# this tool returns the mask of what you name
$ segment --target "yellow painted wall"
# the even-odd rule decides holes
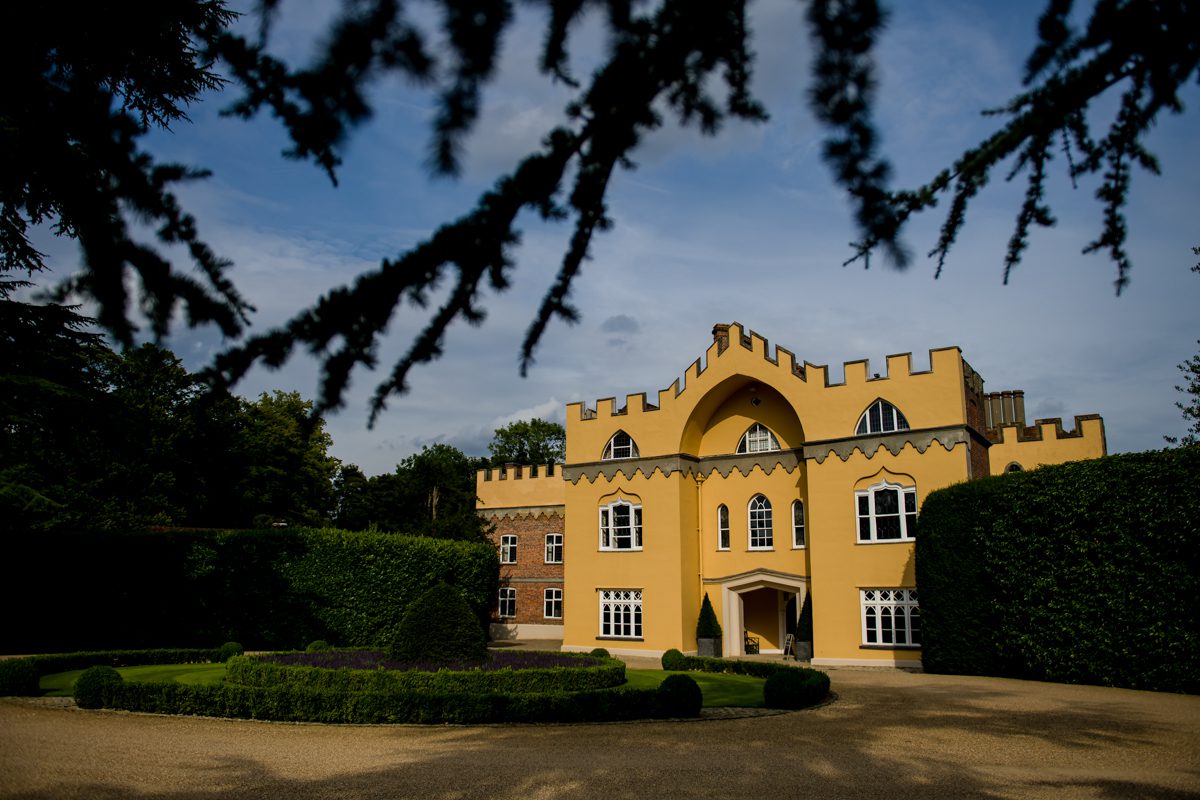
[[[779,648],[779,612],[791,592],[813,593],[815,659],[833,662],[888,664],[919,660],[920,650],[865,648],[862,643],[860,589],[916,586],[913,542],[858,543],[855,492],[883,480],[916,487],[918,508],[931,491],[971,477],[968,447],[986,447],[979,431],[968,428],[968,393],[981,390],[955,347],[930,351],[931,369],[914,373],[910,355],[888,356],[883,370],[861,361],[844,364],[844,381],[830,385],[827,367],[796,363],[792,354],[733,324],[725,350],[713,343],[676,383],[659,393],[568,405],[565,477],[478,482],[481,508],[565,504],[565,536],[571,554],[564,565],[564,648],[583,651],[600,645],[614,651],[658,653],[670,648],[694,651],[696,617],[705,591],[723,624],[737,620],[769,650]],[[991,470],[998,471],[1010,460],[1046,463],[1103,454],[1103,422],[1085,417],[1078,440],[1047,433],[1039,443],[1003,441],[992,449]],[[599,590],[636,589],[643,591],[643,635],[639,641],[599,639]],[[598,509],[618,496],[642,504],[643,550],[600,551]],[[909,432],[857,437],[854,430],[863,411],[880,397],[895,405],[908,419]],[[760,491],[772,502],[774,542],[770,551],[748,548],[748,502]],[[756,421],[768,426],[781,444],[778,452],[742,456],[735,452],[743,433]],[[605,446],[619,430],[631,435],[639,449],[637,460],[601,461]],[[807,547],[792,547],[792,501],[805,502]],[[718,549],[717,507],[723,503],[730,509],[730,549]],[[724,638],[740,647],[742,631],[725,629]]]
[[[936,443],[922,454],[909,445],[896,456],[881,448],[869,458],[857,451],[844,462],[836,456],[827,457],[823,464],[809,463],[809,491],[812,498],[810,549],[814,619],[814,659],[919,660],[919,651],[865,649],[862,644],[860,588],[900,588],[916,586],[914,542],[859,543],[855,491],[867,488],[884,480],[904,486],[916,486],[918,510],[931,491],[966,479],[966,444],[958,444],[948,451]]]
[[[499,469],[476,471],[477,508],[481,510],[558,505],[562,505],[565,497],[565,489],[560,466],[556,466],[553,475],[545,476],[545,465],[539,467],[539,477],[530,477],[530,466],[517,465],[503,472]]]

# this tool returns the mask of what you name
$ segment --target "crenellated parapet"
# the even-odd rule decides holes
[[[561,464],[532,465],[506,464],[501,467],[478,470],[476,474],[477,509],[486,515],[499,510],[534,509],[563,505],[565,495]]]
[[[1022,420],[1002,423],[997,427],[988,429],[987,435],[991,445],[989,452],[991,474],[1032,469],[1045,464],[1101,457],[1107,454],[1106,436],[1103,419],[1096,414],[1074,416],[1074,429],[1065,430],[1061,418],[1038,419],[1032,427],[1024,425]]]
[[[729,420],[731,416],[761,419],[782,441],[783,447],[800,448],[808,442],[854,437],[857,419],[874,400],[885,399],[902,409],[915,429],[964,424],[963,382],[979,396],[983,381],[965,364],[957,347],[930,349],[928,369],[916,369],[912,353],[890,354],[879,372],[866,359],[844,362],[840,377],[826,365],[799,360],[791,350],[770,344],[766,338],[736,323],[715,325],[711,346],[685,369],[684,374],[654,396],[641,393],[598,399],[592,407],[583,402],[567,404],[568,463],[584,464],[599,460],[609,438],[620,430],[634,439],[643,457],[661,457],[681,453],[703,456],[732,451],[741,430],[727,443],[728,431],[718,433],[721,443],[701,441],[713,429],[710,420]],[[770,420],[772,402],[777,410],[785,408],[791,422],[781,421],[791,435],[778,431]],[[760,393],[745,400],[757,404],[733,413],[727,403],[740,403],[738,392]],[[981,429],[981,401],[971,403]]]
[[[868,359],[843,362],[843,381],[832,381],[829,366],[797,361],[794,353],[780,345],[771,348],[767,339],[735,323],[714,326],[714,342],[703,355],[690,364],[682,377],[657,393],[657,403],[647,402],[647,393],[628,394],[620,404],[615,397],[599,398],[593,408],[585,402],[567,403],[567,419],[581,421],[604,420],[614,417],[668,410],[697,387],[702,390],[706,375],[720,359],[733,360],[738,349],[754,355],[774,373],[769,377],[793,379],[803,384],[828,389],[832,389],[931,374],[949,365],[961,363],[966,369],[966,381],[977,393],[982,393],[982,379],[961,360],[958,347],[936,348],[929,350],[931,370],[914,370],[912,353],[886,355],[884,373],[872,372]]]
[[[1102,432],[1102,418],[1096,414],[1074,416],[1075,427],[1069,430],[1064,428],[1062,418],[1052,418],[1036,419],[1034,426],[1026,426],[1017,422],[1004,423],[999,428],[988,429],[988,439],[995,443],[1010,441],[1020,443],[1085,438],[1097,428]],[[1097,426],[1088,426],[1087,422],[1096,422]]]

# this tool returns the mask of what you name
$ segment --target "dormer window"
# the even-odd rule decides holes
[[[887,433],[906,430],[910,427],[904,415],[894,406],[885,400],[879,399],[872,404],[861,416],[856,429],[856,435]]]
[[[754,423],[743,435],[738,445],[736,452],[740,454],[776,451],[780,450],[779,442],[773,433],[760,423]]]
[[[623,431],[619,431],[608,442],[603,452],[602,459],[607,460],[634,458],[640,457],[637,446],[631,437]]]

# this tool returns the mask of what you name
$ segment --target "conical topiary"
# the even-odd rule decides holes
[[[439,582],[416,599],[409,607],[396,631],[388,654],[392,659],[404,662],[442,662],[483,661],[486,657],[486,636],[478,618],[458,590],[444,582]]]
[[[705,593],[699,615],[696,632],[697,639],[715,639],[722,637],[722,629],[718,621],[707,593]]]

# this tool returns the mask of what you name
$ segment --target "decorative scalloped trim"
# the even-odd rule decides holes
[[[790,474],[795,471],[804,457],[803,448],[762,453],[725,455],[700,458],[684,454],[613,461],[567,466],[561,470],[564,479],[574,485],[583,477],[593,484],[600,476],[611,482],[619,475],[628,480],[640,473],[645,478],[651,478],[657,471],[666,477],[678,472],[690,477],[698,475],[708,476],[715,472],[726,478],[736,469],[743,475],[748,476],[756,466],[769,475],[778,467]]]
[[[513,507],[490,509],[477,509],[477,513],[488,519],[515,519],[521,517],[539,518],[556,516],[563,519],[565,506],[559,503],[558,505]]]
[[[926,452],[935,441],[942,445],[947,451],[952,451],[956,445],[968,443],[969,435],[963,426],[950,427],[901,432],[884,436],[868,436],[822,442],[806,445],[807,450],[818,464],[822,464],[831,453],[837,455],[843,462],[847,461],[856,450],[869,459],[873,458],[881,447],[886,449],[894,456],[899,455],[905,446],[910,445],[920,453]]]

